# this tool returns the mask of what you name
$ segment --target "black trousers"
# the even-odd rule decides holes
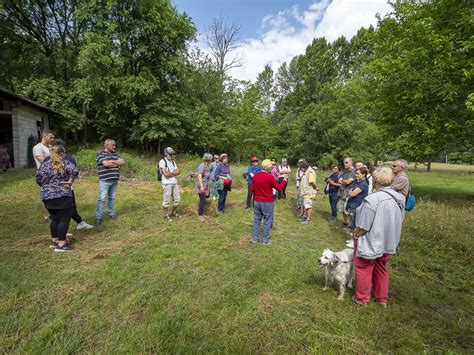
[[[203,194],[198,194],[199,198],[198,212],[198,216],[203,216],[206,202],[207,196]]]
[[[254,196],[253,191],[252,193],[250,186],[252,185],[248,185],[248,189],[246,205],[247,208],[250,208],[252,203],[253,203],[253,200]]]
[[[72,196],[73,206],[74,204],[73,210],[72,219],[78,224],[82,222],[83,221],[81,217],[78,213],[77,208],[75,197],[74,190],[72,190]]]
[[[287,184],[286,184],[283,189],[279,192],[278,193],[278,199],[286,199],[286,190]],[[284,179],[285,178],[282,177],[278,178],[278,184],[280,184]]]
[[[48,209],[49,214],[51,219],[50,226],[51,237],[59,239],[61,241],[65,241],[67,232],[69,225],[73,212],[74,207],[69,207],[64,209]]]

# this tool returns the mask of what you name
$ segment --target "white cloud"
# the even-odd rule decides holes
[[[390,11],[391,7],[383,0],[329,0],[322,0],[313,2],[307,9],[301,10],[295,6],[275,14],[268,15],[263,18],[261,27],[263,34],[257,38],[250,38],[243,41],[239,50],[244,56],[244,67],[233,69],[231,73],[234,77],[245,80],[255,80],[257,76],[268,63],[275,71],[284,61],[289,62],[295,56],[303,53],[315,37],[324,37],[331,42],[343,35],[349,39],[361,28],[376,24],[376,14],[384,15]]]

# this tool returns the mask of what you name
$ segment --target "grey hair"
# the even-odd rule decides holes
[[[372,174],[374,181],[383,187],[390,186],[392,183],[394,179],[394,175],[390,167],[386,166],[384,166],[376,169]]]
[[[202,161],[205,162],[209,162],[213,160],[213,155],[210,153],[204,153],[202,157]]]
[[[104,147],[105,147],[110,144],[112,143],[116,143],[116,141],[112,139],[106,139],[104,143]]]
[[[281,160],[282,164],[285,163],[287,163],[287,158],[282,158]]]
[[[351,157],[347,157],[342,160],[346,160],[346,159],[350,161],[351,165],[353,165],[353,159]]]
[[[397,161],[402,169],[406,171],[408,169],[408,165],[409,165],[407,161],[403,159],[398,159]]]

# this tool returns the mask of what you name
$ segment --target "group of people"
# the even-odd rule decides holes
[[[356,288],[353,300],[360,305],[367,305],[370,301],[372,292],[376,303],[386,308],[388,297],[389,274],[387,266],[390,257],[395,254],[400,240],[402,224],[404,217],[405,203],[410,191],[410,187],[407,174],[408,162],[402,159],[394,161],[391,167],[385,166],[377,168],[359,162],[354,165],[352,158],[348,157],[343,160],[343,166],[342,172],[338,165],[332,167],[332,174],[325,179],[327,185],[325,190],[328,195],[331,208],[331,214],[330,223],[335,223],[338,210],[342,212],[343,220],[341,227],[350,231],[352,238],[347,241],[347,247],[354,249],[353,262],[355,270]]]
[[[325,191],[328,195],[331,209],[330,223],[336,223],[337,212],[342,212],[342,228],[349,230],[352,236],[347,246],[354,249],[354,258],[356,290],[353,300],[362,305],[370,302],[372,289],[376,303],[386,306],[388,295],[388,273],[387,264],[391,255],[395,254],[400,238],[406,198],[410,190],[407,173],[408,163],[404,160],[396,160],[390,168],[386,166],[377,168],[361,163],[353,164],[351,157],[343,159],[343,169],[337,165],[333,166],[331,175],[327,177]],[[37,165],[36,181],[40,186],[40,197],[44,204],[50,224],[52,249],[59,252],[73,250],[66,240],[70,220],[74,219],[78,223],[76,229],[93,228],[79,216],[74,195],[73,184],[79,175],[75,160],[67,154],[64,141],[55,138],[52,131],[43,131],[42,140],[32,149]],[[286,190],[291,171],[286,159],[281,159],[280,164],[274,159],[264,159],[260,165],[258,157],[253,156],[244,177],[248,185],[246,208],[249,212],[253,201],[254,220],[251,243],[260,243],[260,230],[263,223],[262,245],[270,245],[270,232],[274,222],[274,205],[276,200],[286,198]],[[208,199],[218,200],[218,211],[225,214],[227,194],[232,189],[232,177],[227,154],[215,155],[205,153],[197,170],[195,191],[198,195],[198,222],[206,221],[205,208]],[[106,198],[108,199],[108,217],[115,219],[115,196],[119,182],[120,168],[126,162],[116,151],[116,142],[110,138],[104,141],[104,149],[96,154],[96,158],[99,180],[99,190],[96,212],[96,225],[101,225]],[[164,220],[170,222],[179,216],[178,209],[181,197],[177,179],[181,172],[175,159],[176,153],[170,146],[164,149],[164,158],[158,162],[158,178],[162,183]],[[313,200],[319,191],[316,182],[316,171],[305,159],[299,159],[296,173],[297,207],[302,224],[312,224]]]

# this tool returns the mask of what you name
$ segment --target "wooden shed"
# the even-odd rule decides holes
[[[41,140],[41,130],[50,128],[50,122],[49,118],[53,115],[60,115],[58,112],[26,98],[5,90],[0,90],[0,147],[6,147],[13,167],[23,167],[31,165],[32,153],[31,146],[35,144]]]

